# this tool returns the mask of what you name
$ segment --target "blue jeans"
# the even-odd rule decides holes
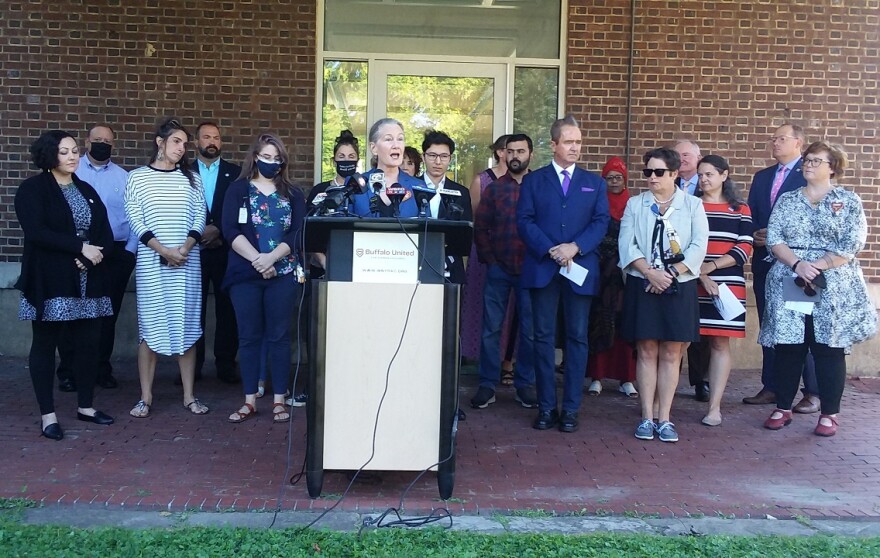
[[[503,322],[508,309],[508,303],[511,291],[515,291],[518,318],[517,359],[514,376],[514,385],[517,389],[533,386],[535,382],[533,355],[533,320],[530,297],[528,291],[519,287],[519,276],[506,273],[498,264],[488,266],[485,279],[483,295],[483,312],[479,374],[480,386],[494,389],[500,380],[501,368],[500,340]],[[516,342],[511,338],[510,343]]]
[[[530,289],[534,321],[535,353],[535,371],[538,402],[540,411],[552,411],[557,409],[557,400],[555,378],[555,342],[558,304],[561,296],[566,335],[565,346],[565,363],[562,411],[577,412],[581,404],[588,353],[587,333],[592,296],[576,294],[572,289],[569,280],[556,275],[546,287],[538,289]]]
[[[239,337],[239,360],[244,391],[245,395],[257,393],[261,366],[263,348],[265,348],[271,373],[273,390],[276,395],[284,395],[287,389],[290,369],[291,347],[290,333],[293,313],[299,287],[294,275],[291,273],[268,280],[258,279],[236,284],[230,288],[230,295],[235,311]]]

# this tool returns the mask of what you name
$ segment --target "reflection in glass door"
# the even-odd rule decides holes
[[[408,145],[416,148],[420,153],[424,131],[434,129],[447,133],[457,144],[449,172],[450,178],[467,186],[476,174],[486,168],[490,154],[489,145],[505,130],[505,109],[506,75],[504,65],[430,63],[426,62],[380,62],[376,63],[371,74],[370,112],[372,121],[385,116],[398,119],[403,123]]]

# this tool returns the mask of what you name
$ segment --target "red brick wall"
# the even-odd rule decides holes
[[[315,99],[316,5],[314,1],[298,0],[263,2],[236,0],[213,3],[103,0],[71,3],[4,0],[0,9],[0,229],[0,261],[18,260],[21,233],[13,213],[13,196],[20,181],[34,172],[28,161],[28,145],[43,131],[53,128],[66,129],[82,140],[91,124],[108,121],[117,131],[116,161],[129,169],[146,163],[155,124],[165,115],[177,115],[187,127],[208,119],[220,122],[226,143],[223,150],[229,159],[239,161],[254,135],[265,129],[280,135],[294,158],[294,178],[312,184]]]
[[[842,144],[853,161],[839,182],[862,196],[870,227],[867,247],[860,256],[867,276],[880,282],[880,195],[880,141],[878,137],[878,70],[880,46],[880,4],[875,0],[817,0],[803,1],[721,2],[688,1],[672,2],[636,2],[630,157],[631,174],[641,168],[641,155],[649,148],[682,136],[696,139],[704,153],[715,152],[730,159],[738,183],[746,190],[754,172],[772,163],[766,141],[778,124],[789,120],[805,126],[810,140],[823,139]],[[599,168],[608,156],[625,154],[626,105],[631,13],[629,0],[589,1],[569,0],[567,109],[580,118],[585,129],[585,152],[591,168]]]

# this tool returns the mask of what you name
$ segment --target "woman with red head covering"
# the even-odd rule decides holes
[[[624,290],[623,275],[619,267],[618,239],[621,220],[630,195],[626,186],[628,177],[625,163],[619,157],[611,157],[602,169],[601,176],[606,180],[610,217],[608,232],[599,247],[601,281],[599,293],[592,305],[589,326],[589,339],[590,355],[586,375],[592,379],[588,393],[595,396],[602,391],[602,378],[614,379],[620,382],[619,391],[630,397],[637,397],[638,393],[633,384],[636,377],[636,364],[634,350],[631,344],[617,337],[617,327],[619,323]]]

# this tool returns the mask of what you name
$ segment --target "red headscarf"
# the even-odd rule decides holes
[[[618,157],[611,157],[601,171],[601,175],[604,179],[610,171],[617,171],[623,175],[623,190],[619,193],[615,194],[608,190],[609,211],[612,218],[618,221],[622,219],[627,202],[630,198],[630,194],[627,188],[628,176],[626,166],[623,160]]]

